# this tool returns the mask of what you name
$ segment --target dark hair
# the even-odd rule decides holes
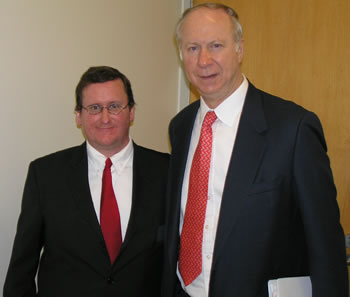
[[[129,108],[134,107],[135,103],[131,86],[129,79],[122,73],[116,69],[108,66],[98,66],[94,67],[91,67],[82,75],[78,84],[75,91],[76,101],[75,111],[82,111],[82,92],[88,85],[96,83],[101,83],[120,79],[123,83],[128,99]]]

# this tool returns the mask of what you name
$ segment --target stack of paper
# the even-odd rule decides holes
[[[268,283],[269,297],[312,297],[312,288],[311,284],[310,277],[292,277],[290,278],[281,278],[269,281]]]

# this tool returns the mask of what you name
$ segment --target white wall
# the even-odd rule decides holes
[[[1,133],[0,174],[0,197],[1,201],[0,216],[0,287],[2,288],[10,256],[27,168],[30,161],[38,157],[64,148],[82,143],[83,139],[80,130],[76,128],[74,120],[74,89],[81,75],[89,66],[106,65],[116,67],[128,76],[131,81],[136,101],[136,117],[131,133],[137,143],[162,151],[168,151],[167,129],[169,120],[177,112],[178,74],[178,61],[173,40],[174,26],[180,14],[182,0],[149,0],[145,1],[115,0],[30,0],[0,0],[0,129]]]

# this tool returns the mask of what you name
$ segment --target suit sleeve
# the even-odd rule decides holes
[[[345,251],[344,234],[341,226],[338,205],[336,199],[336,191],[330,166],[330,162],[327,155],[327,149],[321,125],[317,117],[311,113],[307,113],[300,123],[296,140],[294,160],[294,170],[295,190],[301,212],[308,251],[309,266],[312,283],[313,292],[313,296],[322,297],[344,297],[348,296],[348,281]]]
[[[3,297],[32,297],[36,296],[36,289],[35,278],[38,266],[41,251],[43,244],[43,229],[42,216],[40,208],[40,195],[38,187],[37,178],[35,171],[34,163],[31,163],[25,184],[22,202],[21,212],[19,218],[10,262],[4,286],[3,293]]]

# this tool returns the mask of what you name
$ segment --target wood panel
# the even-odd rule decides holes
[[[349,86],[350,78],[350,20],[348,16],[350,11],[350,0],[283,0],[228,0],[226,1],[213,1],[228,5],[237,10],[244,30],[245,50],[242,71],[256,86],[270,93],[292,100],[313,111],[320,117],[327,141],[329,154],[338,192],[338,199],[341,215],[341,220],[345,233],[350,234],[350,97]],[[190,100],[198,99],[198,94],[192,92]],[[194,0],[194,5],[206,2]]]

